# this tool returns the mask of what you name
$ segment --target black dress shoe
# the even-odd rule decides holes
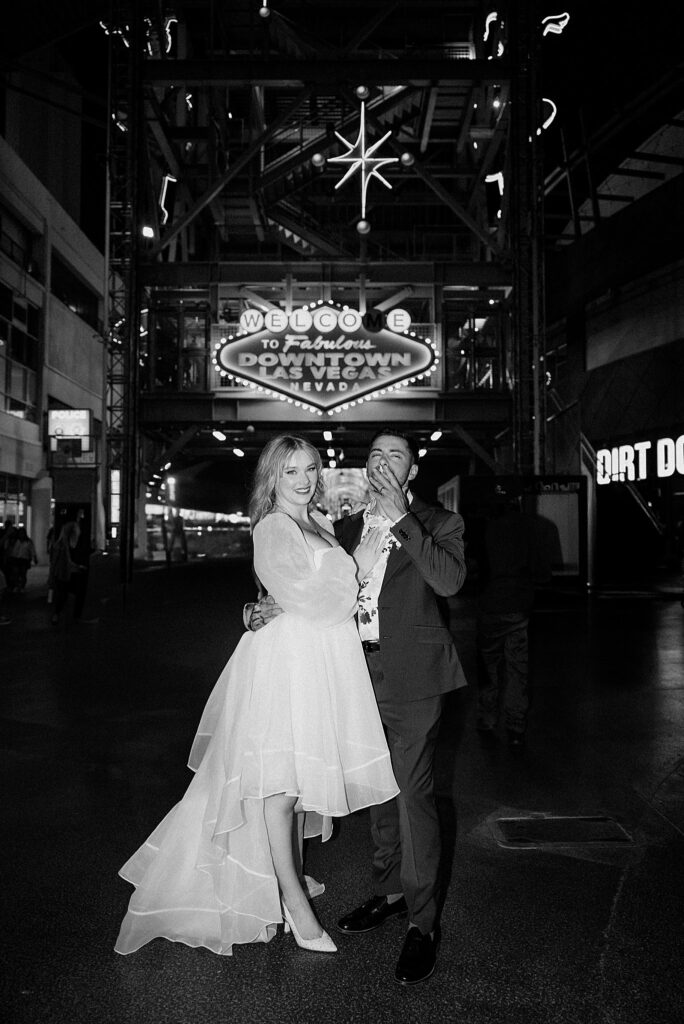
[[[359,934],[374,930],[379,927],[389,918],[396,916],[404,916],[407,912],[407,905],[403,897],[391,903],[383,896],[375,896],[368,901],[339,920],[337,926],[340,931],[346,934]]]
[[[403,985],[412,985],[423,981],[430,977],[434,971],[436,963],[437,940],[429,935],[423,935],[417,927],[411,926],[409,930],[396,966],[395,975],[396,981]]]

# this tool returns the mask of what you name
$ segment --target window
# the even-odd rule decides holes
[[[0,250],[16,263],[24,269],[29,269],[32,262],[32,254],[33,240],[30,232],[11,214],[5,209],[0,206]]]
[[[0,281],[0,316],[10,320],[12,319],[13,299],[13,293],[11,289],[2,283]]]
[[[8,519],[15,525],[26,524],[26,519],[28,507],[29,481],[24,478],[8,474],[0,473],[0,523],[5,523]]]
[[[100,330],[98,315],[99,300],[97,295],[77,277],[71,269],[53,252],[52,261],[51,292],[77,315],[96,330]]]
[[[4,284],[0,284],[0,409],[15,416],[35,422],[37,416],[36,401],[38,380],[40,343],[39,338],[40,310],[23,297],[17,295]]]

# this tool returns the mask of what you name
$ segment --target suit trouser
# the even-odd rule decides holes
[[[379,896],[403,892],[408,906],[409,920],[425,934],[435,929],[438,914],[437,899],[441,847],[439,821],[434,796],[433,762],[444,697],[437,696],[409,702],[393,702],[378,696],[378,707],[387,738],[393,769],[400,793],[394,800],[370,807],[371,831],[374,844],[373,867],[374,892]],[[367,655],[368,668],[377,694],[383,694],[384,682],[379,653]]]

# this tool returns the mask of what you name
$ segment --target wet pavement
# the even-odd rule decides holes
[[[138,567],[133,584],[122,591],[115,562],[100,556],[93,563],[86,617],[97,622],[50,625],[43,569],[32,570],[28,591],[9,602],[10,624],[0,628],[3,801],[3,1010],[10,1024],[251,1024],[255,1022],[435,1022],[443,1024],[681,1024],[684,1006],[684,610],[675,594],[648,590],[585,595],[551,591],[543,595],[533,620],[532,659],[534,698],[527,750],[514,756],[504,743],[483,747],[475,731],[473,609],[469,596],[451,601],[452,624],[472,686],[470,692],[449,697],[436,762],[439,802],[444,828],[445,897],[438,967],[430,981],[407,990],[392,977],[406,924],[395,919],[373,934],[339,938],[340,955],[328,958],[298,950],[291,937],[280,934],[269,944],[241,947],[231,959],[159,939],[126,958],[112,949],[131,890],[116,871],[182,794],[191,777],[185,761],[204,702],[241,632],[240,606],[253,595],[249,565],[242,561]],[[329,844],[310,843],[307,869],[328,886],[315,903],[321,920],[334,934],[335,919],[370,895],[370,844],[367,811],[343,820]],[[610,816],[626,828],[630,842],[514,849],[502,844],[497,819],[537,814]]]

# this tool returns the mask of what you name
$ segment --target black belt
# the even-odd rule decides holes
[[[371,641],[365,640],[361,642],[365,652],[380,652],[380,645],[379,641]]]

